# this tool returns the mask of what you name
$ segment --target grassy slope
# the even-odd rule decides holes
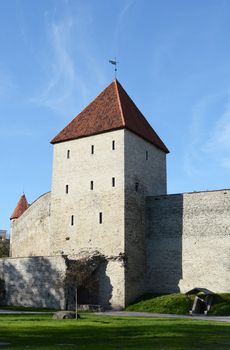
[[[230,317],[230,296],[229,292],[228,294],[224,293],[226,294],[219,294],[220,296],[220,298],[218,298],[217,303],[211,307],[211,309],[209,313],[211,315],[229,315]]]
[[[42,349],[44,350],[61,349],[95,350],[100,349],[159,349],[163,350],[206,349],[212,350],[229,349],[230,339],[230,325],[226,323],[205,321],[167,319],[125,318],[89,315],[83,315],[80,320],[71,320],[55,321],[51,319],[51,316],[45,315],[33,316],[29,315],[20,315],[0,316],[0,342],[9,342],[9,349]]]
[[[126,310],[131,311],[135,311],[152,312],[161,313],[184,314],[188,314],[190,309],[191,309],[192,303],[185,295],[181,294],[170,294],[168,295],[145,295],[141,298],[135,303],[127,307]]]
[[[171,294],[167,295],[146,295],[133,304],[127,307],[126,310],[131,311],[153,312],[160,313],[183,314],[188,314],[192,307],[192,300],[187,297],[183,294]],[[212,307],[209,313],[211,315],[230,315],[230,294],[219,294],[219,296],[216,300],[216,304],[212,306]]]

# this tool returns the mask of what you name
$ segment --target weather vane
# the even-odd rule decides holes
[[[114,70],[115,74],[115,78],[116,80],[117,68],[118,60],[117,62],[116,58],[113,60],[109,60],[109,64],[110,63],[115,66]]]

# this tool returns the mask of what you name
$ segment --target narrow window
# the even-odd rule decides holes
[[[112,177],[112,187],[115,187],[115,177]]]
[[[102,224],[102,212],[99,212],[99,224]]]
[[[113,140],[112,143],[112,150],[115,150],[115,140]]]
[[[137,193],[139,186],[139,182],[135,182],[135,190]]]
[[[93,190],[94,186],[94,185],[93,181],[90,181],[90,189]]]
[[[65,193],[68,194],[69,192],[69,185],[66,185],[65,189]]]
[[[94,154],[94,145],[91,145],[91,154]]]
[[[71,226],[75,225],[74,224],[74,215],[71,215]]]
[[[146,160],[148,160],[148,151],[146,149]]]
[[[67,150],[67,159],[71,158],[70,157],[70,150]]]

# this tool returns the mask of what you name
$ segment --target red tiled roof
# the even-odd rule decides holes
[[[19,218],[29,207],[29,205],[24,194],[23,194],[20,198],[17,205],[12,214],[10,218],[10,220]]]
[[[66,141],[114,130],[126,128],[136,134],[155,145],[157,147],[166,153],[170,152],[153,129],[140,111],[118,81],[114,80],[111,84],[102,91],[88,106],[65,127],[51,142],[53,144]]]

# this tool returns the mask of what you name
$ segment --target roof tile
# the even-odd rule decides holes
[[[167,148],[140,111],[118,81],[114,80],[111,84],[104,89],[88,106],[65,127],[51,142],[53,144],[66,141],[114,130],[126,128],[136,134],[155,145],[157,147],[166,153],[169,152]]]
[[[17,205],[12,214],[10,218],[10,220],[19,218],[29,207],[29,205],[26,198],[24,194],[20,197],[20,198]]]

